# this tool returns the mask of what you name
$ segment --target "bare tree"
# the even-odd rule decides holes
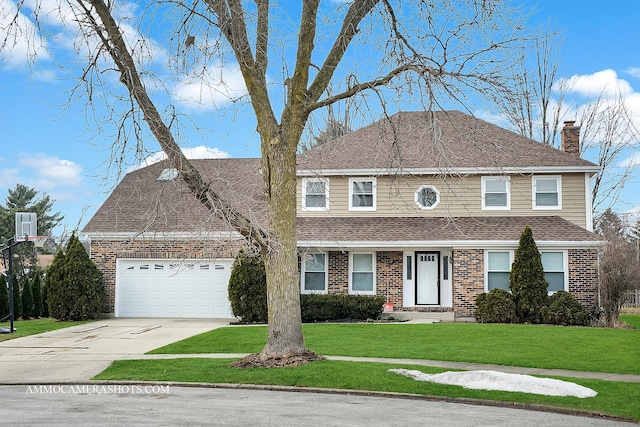
[[[512,92],[509,96],[497,100],[500,112],[514,131],[548,145],[560,148],[560,131],[564,120],[576,121],[580,127],[580,153],[586,155],[601,167],[601,171],[595,176],[592,191],[592,204],[594,211],[602,211],[616,202],[625,185],[635,172],[636,166],[633,162],[621,164],[630,154],[640,149],[640,131],[637,127],[632,113],[623,93],[618,89],[606,89],[598,94],[587,99],[579,99],[571,96],[576,80],[559,77],[559,55],[561,44],[557,34],[547,33],[537,41],[537,49],[533,50],[528,61],[523,61]]]
[[[554,99],[554,84],[558,85],[556,81],[558,77],[559,67],[558,55],[562,45],[558,34],[547,32],[535,40],[535,47],[529,56],[529,61],[524,60],[519,63],[518,73],[515,77],[512,92],[509,96],[499,98],[495,101],[508,122],[517,133],[551,146],[556,145],[561,124],[561,114],[564,109],[564,91],[562,87]]]
[[[640,264],[637,259],[636,244],[633,235],[633,229],[629,229],[621,217],[609,208],[596,219],[596,231],[606,239],[600,250],[599,275],[599,296],[602,313],[601,324],[606,327],[616,327],[620,326],[619,317],[622,308],[624,293],[629,290],[640,288]]]
[[[216,215],[224,219],[263,253],[267,275],[269,319],[268,337],[266,347],[248,363],[267,364],[292,358],[315,358],[305,347],[301,326],[296,229],[296,155],[306,125],[312,113],[336,103],[368,92],[382,104],[393,99],[409,102],[412,95],[425,109],[468,102],[469,93],[481,97],[505,90],[509,86],[510,69],[527,39],[520,16],[497,0],[414,2],[397,3],[386,0],[356,0],[338,4],[321,5],[320,0],[305,0],[290,13],[267,1],[217,0],[152,2],[143,18],[129,16],[117,7],[120,3],[103,0],[69,0],[61,3],[70,8],[81,35],[79,41],[89,53],[82,77],[92,100],[99,88],[110,87],[118,83],[102,78],[104,70],[113,69],[126,89],[120,100],[125,110],[117,127],[121,151],[126,140],[124,120],[132,120],[133,137],[142,134],[142,118],[196,198]],[[241,73],[256,120],[262,156],[262,171],[269,218],[269,229],[261,229],[213,190],[184,156],[174,134],[175,107],[170,106],[163,110],[152,85],[154,69],[145,69],[143,33],[173,21],[177,26],[165,35],[172,49],[169,56],[176,69],[201,70],[203,76],[211,58],[228,63],[235,62]],[[366,63],[358,68],[350,57],[363,58],[359,49],[367,52]],[[326,90],[333,81],[335,93],[329,94]],[[280,75],[282,80],[273,84],[272,75]]]

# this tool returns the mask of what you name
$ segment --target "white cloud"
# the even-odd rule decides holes
[[[243,77],[237,64],[230,65],[214,64],[210,64],[204,72],[197,74],[193,73],[175,85],[172,97],[175,102],[190,110],[210,110],[238,99],[247,94],[247,92]]]
[[[568,92],[587,97],[597,97],[601,95],[609,97],[615,97],[619,94],[624,96],[628,96],[634,92],[630,84],[625,80],[619,79],[616,72],[610,69],[606,69],[592,74],[582,75],[574,75],[569,78],[562,78],[554,84],[554,89],[557,90],[562,87],[566,88]]]
[[[81,178],[82,167],[72,161],[61,159],[55,156],[50,156],[43,154],[30,155],[22,154],[18,160],[18,164],[24,168],[30,169],[31,175],[35,177],[33,181],[39,184],[36,189],[43,189],[52,190],[61,186],[77,187],[82,184],[82,176]]]
[[[632,76],[632,77],[640,79],[640,67],[630,67],[623,71]]]
[[[0,0],[0,42],[0,56],[1,62],[11,67],[17,67],[25,65],[32,61],[36,57],[43,59],[49,59],[45,41],[38,34],[34,25],[23,13],[19,12],[14,2],[9,0]]]
[[[636,166],[640,166],[640,152],[636,152],[626,159],[620,162],[617,166],[623,168],[628,168]]]
[[[216,148],[211,148],[204,146],[198,146],[196,147],[188,147],[182,149],[183,154],[189,159],[198,159],[221,158],[230,158],[231,156],[227,153]],[[131,168],[130,171],[144,167],[166,159],[167,155],[162,151],[153,154],[147,157],[136,166]]]

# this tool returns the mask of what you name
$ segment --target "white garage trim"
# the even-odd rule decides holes
[[[131,259],[119,258],[116,264],[115,317],[163,317],[186,318],[233,318],[228,297],[228,284],[234,259]]]

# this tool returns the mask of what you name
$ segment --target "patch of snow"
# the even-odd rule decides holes
[[[570,382],[547,378],[540,378],[527,375],[506,373],[486,370],[455,372],[445,372],[438,374],[426,374],[418,370],[396,369],[391,369],[388,371],[412,378],[418,381],[424,381],[436,383],[462,386],[469,389],[496,390],[537,394],[553,396],[571,396],[581,398],[594,397],[598,394],[593,390]]]

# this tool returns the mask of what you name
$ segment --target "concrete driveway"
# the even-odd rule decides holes
[[[230,319],[190,319],[112,318],[41,334],[0,342],[0,384],[30,384],[56,382],[80,382],[89,380],[109,366],[114,360],[138,358],[146,352],[182,339],[228,325]]]

